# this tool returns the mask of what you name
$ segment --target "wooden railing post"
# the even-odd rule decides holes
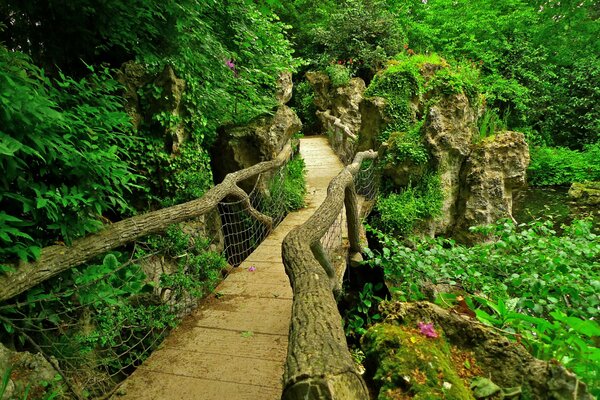
[[[358,198],[355,187],[354,181],[346,187],[344,201],[346,212],[347,227],[348,231],[349,249],[350,253],[357,253],[361,251],[360,236],[360,222],[359,213]]]

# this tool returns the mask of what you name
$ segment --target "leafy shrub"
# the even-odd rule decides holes
[[[39,255],[39,247],[56,240],[68,242],[75,238],[96,230],[102,225],[99,219],[106,211],[122,213],[131,210],[124,197],[134,186],[136,177],[127,169],[125,150],[131,142],[129,118],[122,109],[121,99],[117,96],[120,85],[112,79],[106,69],[96,72],[92,69],[89,78],[75,80],[61,74],[58,79],[51,80],[25,56],[0,46],[0,85],[3,89],[0,95],[0,102],[4,104],[0,117],[1,130],[0,135],[0,164],[4,172],[0,180],[0,207],[2,211],[0,219],[0,262],[17,256],[23,259]]]
[[[441,190],[440,177],[433,175],[426,175],[419,183],[413,186],[410,185],[399,193],[392,193],[383,197],[379,197],[375,206],[377,214],[373,219],[372,224],[376,227],[386,232],[402,235],[410,233],[417,223],[421,220],[432,218],[440,214],[443,201],[443,194]]]
[[[421,132],[420,132],[422,124],[418,122],[408,133],[400,132],[392,132],[387,141],[387,147],[385,155],[385,162],[395,164],[400,164],[406,162],[410,162],[416,165],[423,165],[427,163],[429,159],[429,155],[422,141]]]
[[[329,77],[334,88],[343,86],[347,85],[350,81],[351,77],[349,72],[345,66],[337,64],[333,64],[326,67],[326,71]]]
[[[280,217],[279,213],[284,215],[291,211],[297,210],[303,207],[305,202],[306,189],[305,168],[304,160],[300,156],[296,156],[286,164],[280,174],[276,174],[269,183],[269,196],[264,201],[263,206],[264,212],[274,218]]]
[[[597,295],[600,285],[599,267],[600,243],[597,236],[591,232],[591,222],[578,220],[566,227],[563,236],[557,236],[551,222],[516,225],[503,221],[495,225],[475,229],[481,233],[494,236],[497,240],[466,247],[448,239],[415,239],[414,247],[408,247],[392,237],[380,232],[376,233],[383,247],[381,252],[369,254],[369,264],[383,267],[388,282],[394,287],[392,291],[397,299],[408,301],[426,299],[422,286],[427,283],[453,285],[458,290],[478,295],[476,301],[485,306],[477,314],[484,321],[524,335],[538,356],[547,358],[554,357],[572,367],[590,383],[600,388],[600,378],[597,374],[598,352],[594,347],[593,338],[600,328],[594,320],[600,313],[600,300]]]
[[[573,182],[594,181],[600,180],[600,165],[598,161],[600,158],[600,143],[586,146],[583,151],[571,150],[567,148],[557,147],[538,147],[531,150],[531,161],[528,171],[528,179],[530,184],[536,186],[561,185],[569,184]]]
[[[498,110],[492,109],[486,109],[481,117],[478,122],[479,132],[479,140],[492,136],[499,131],[507,129],[507,125],[506,121],[500,119]]]

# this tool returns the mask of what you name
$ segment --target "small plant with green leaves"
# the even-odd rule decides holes
[[[300,209],[304,206],[306,190],[305,167],[304,159],[297,155],[282,167],[282,171],[278,173],[269,181],[268,188],[268,196],[263,200],[262,209],[266,214],[274,218],[278,218],[292,211]]]
[[[331,83],[334,88],[345,86],[350,82],[351,77],[350,73],[348,69],[342,65],[336,64],[332,64],[325,69],[330,79]]]
[[[363,335],[370,326],[380,320],[381,316],[377,311],[378,305],[382,300],[382,298],[374,294],[383,287],[382,283],[373,284],[368,282],[358,294],[355,305],[346,313],[346,326],[345,330],[347,336],[354,336],[359,337]]]
[[[439,176],[431,174],[426,174],[418,184],[408,186],[399,193],[391,193],[387,195],[383,195],[378,198],[375,207],[376,212],[371,221],[372,225],[386,232],[401,235],[409,234],[412,230],[420,221],[433,218],[440,215],[444,197]]]

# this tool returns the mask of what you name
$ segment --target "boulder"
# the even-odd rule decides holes
[[[399,398],[407,398],[407,393],[419,393],[424,398],[470,399],[475,398],[500,398],[559,399],[593,400],[585,384],[560,364],[552,361],[544,361],[534,358],[521,343],[510,341],[495,330],[455,310],[447,310],[428,302],[405,303],[400,301],[380,304],[383,323],[373,325],[361,339],[366,358],[365,363],[367,376],[372,376],[381,393],[394,393]],[[461,381],[470,381],[472,393],[466,393]],[[486,397],[484,389],[491,389]]]
[[[257,117],[246,125],[225,127],[220,128],[218,138],[211,151],[211,159],[213,174],[216,183],[220,183],[228,173],[247,168],[260,162],[274,159],[291,137],[301,129],[302,125],[301,121],[291,108],[284,105],[279,107],[274,115],[265,115]],[[240,185],[246,189],[253,187],[253,182]]]
[[[2,394],[0,394],[0,400],[4,400],[26,398],[25,393],[29,393],[32,398],[42,398],[48,390],[55,390],[49,383],[54,382],[58,373],[46,359],[39,353],[33,354],[25,351],[21,352],[14,351],[7,348],[0,343],[0,387],[7,371],[11,371],[7,386]]]
[[[356,151],[356,142],[361,125],[361,112],[359,106],[363,98],[363,94],[366,89],[365,82],[360,78],[352,78],[347,85],[334,88],[327,74],[320,72],[308,72],[306,76],[315,93],[314,102],[318,110],[317,117],[321,124],[322,131],[328,134],[331,145],[338,156],[346,163],[351,161]]]
[[[574,200],[577,204],[586,205],[600,205],[600,182],[587,182],[583,183],[573,183],[570,188],[568,192],[569,197]]]
[[[465,160],[471,151],[471,146],[477,131],[477,112],[465,94],[459,93],[443,97],[430,108],[425,120],[423,134],[434,168],[439,172],[444,198],[441,217],[434,222],[434,229],[436,233],[446,233],[454,226],[456,215],[455,209],[462,184],[460,180],[461,169]]]
[[[471,226],[493,223],[501,218],[512,217],[513,191],[524,188],[526,184],[526,170],[530,160],[528,146],[522,133],[507,131],[485,139],[478,144],[474,145],[461,172],[460,193],[457,205],[456,222],[454,233],[458,239],[474,239],[467,229]]]

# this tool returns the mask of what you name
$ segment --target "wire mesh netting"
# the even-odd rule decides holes
[[[224,238],[223,251],[216,251],[215,239],[206,239],[207,232],[184,232],[181,228],[173,227],[164,234],[144,238],[132,245],[112,252],[83,266],[74,268],[0,305],[0,342],[12,349],[43,354],[46,360],[63,377],[52,382],[40,382],[44,387],[40,389],[29,387],[30,399],[41,398],[55,392],[57,397],[78,399],[105,398],[154,351],[174,326],[196,306],[199,299],[212,291],[221,278],[227,263],[237,266],[262,242],[269,232],[269,226],[260,222],[249,213],[243,200],[223,201],[217,208]],[[282,221],[289,209],[285,189],[287,169],[286,164],[266,177],[259,177],[248,197],[253,208],[273,218],[273,227]]]
[[[361,213],[362,218],[366,218],[372,207],[377,195],[379,187],[379,175],[376,163],[370,160],[362,163],[359,170],[354,178],[356,192],[359,196],[359,202],[362,208]],[[334,266],[341,262],[346,262],[342,259],[345,245],[344,240],[347,234],[345,209],[343,207],[335,220],[321,239],[321,244],[330,263]]]
[[[379,191],[380,179],[380,172],[376,162],[373,160],[367,160],[362,162],[359,170],[354,179],[356,191],[358,195],[362,196],[364,201],[369,202],[374,202]],[[361,213],[365,216],[368,212]]]

